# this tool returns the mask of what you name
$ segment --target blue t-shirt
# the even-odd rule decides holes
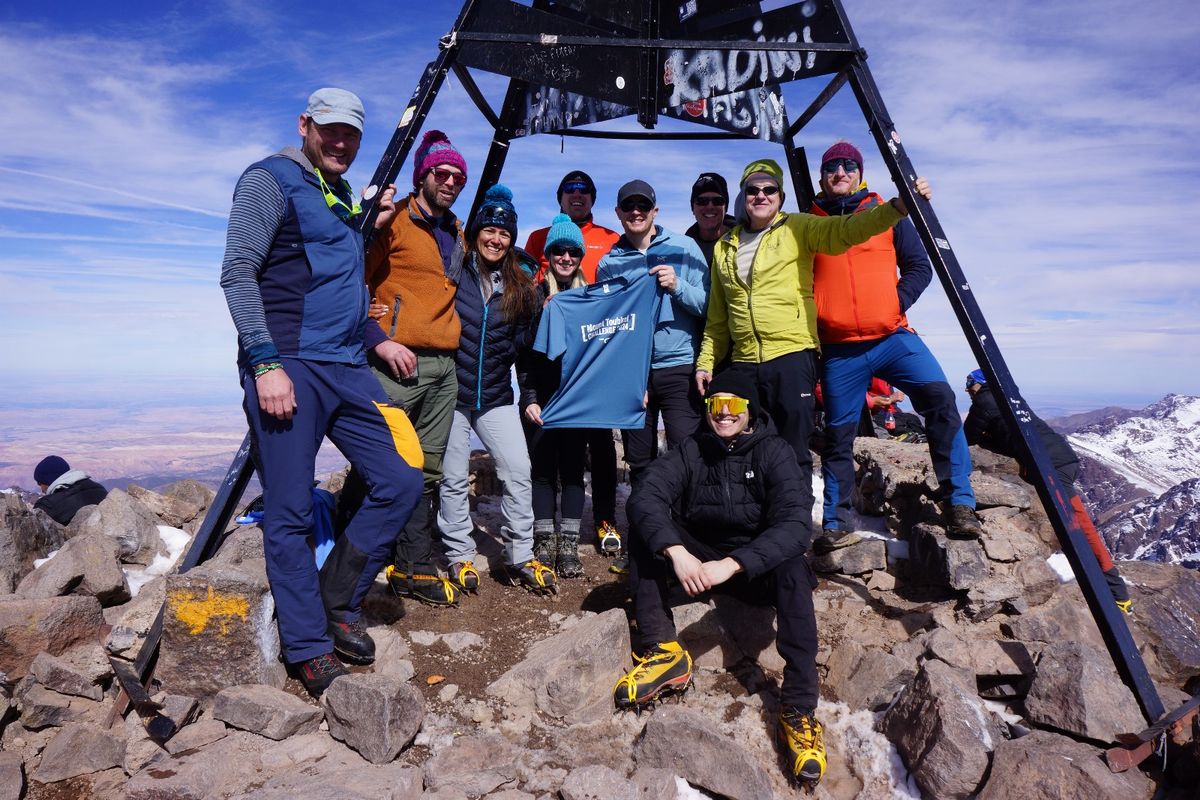
[[[632,277],[619,276],[609,280],[554,294],[544,308],[533,348],[551,359],[563,358],[560,386],[542,410],[543,428],[641,429],[645,423],[643,400],[646,389],[654,333],[657,323],[670,320],[670,306],[664,302],[655,277],[645,273]]]

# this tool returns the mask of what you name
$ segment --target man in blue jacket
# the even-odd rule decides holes
[[[616,214],[625,232],[600,263],[597,272],[597,281],[620,275],[652,274],[671,307],[655,330],[646,397],[646,420],[643,429],[624,431],[625,459],[630,469],[631,482],[636,483],[644,469],[657,457],[658,418],[661,413],[669,447],[673,448],[697,430],[701,419],[701,400],[692,375],[706,316],[710,278],[708,264],[696,242],[687,236],[667,231],[654,223],[657,212],[655,190],[643,180],[632,180],[618,190]]]
[[[276,608],[283,657],[310,693],[319,695],[346,670],[333,654],[357,663],[371,663],[376,649],[361,620],[361,602],[388,556],[397,531],[407,522],[422,491],[422,454],[415,433],[403,411],[391,405],[366,364],[364,337],[368,323],[362,239],[352,222],[361,210],[343,176],[359,150],[365,113],[360,99],[346,90],[327,88],[314,92],[298,122],[302,148],[287,148],[248,167],[235,188],[220,279],[239,338],[239,371],[245,395],[244,408],[258,451],[257,466],[264,490],[263,540],[267,574]],[[327,435],[368,481],[368,497],[318,572],[310,545],[314,516],[312,493],[316,451]],[[393,186],[381,194],[377,227],[385,225],[395,213]]]

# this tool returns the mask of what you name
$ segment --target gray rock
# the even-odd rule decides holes
[[[206,563],[215,565],[236,566],[246,561],[256,560],[265,558],[263,547],[263,532],[257,525],[238,526],[225,537],[217,553]]]
[[[545,714],[572,722],[606,718],[612,714],[611,688],[616,676],[624,671],[629,645],[627,620],[623,609],[612,609],[584,620],[570,629],[532,645],[526,658],[486,688],[487,695],[504,698],[509,703],[529,702],[523,698],[532,698],[537,709]]]
[[[2,511],[0,518],[0,594],[6,594],[12,591],[23,576],[32,571],[34,560],[44,558],[51,552],[60,548],[66,540],[65,529],[42,511],[29,509],[18,495],[5,493],[0,500]]]
[[[169,526],[182,529],[188,523],[201,518],[210,505],[216,493],[196,480],[186,479],[169,485],[161,495],[134,485],[128,487],[128,493],[140,501],[162,519],[163,523]]]
[[[706,791],[726,796],[734,800],[756,800],[773,796],[770,780],[756,760],[735,741],[716,732],[713,721],[705,715],[675,707],[661,706],[654,711],[634,749],[634,756],[639,765],[667,769]]]
[[[929,633],[926,643],[930,655],[954,667],[971,672],[975,675],[988,677],[1033,675],[1035,670],[1032,657],[1024,644],[1016,641],[1000,641],[972,636],[970,631],[939,628]]]
[[[860,437],[854,443],[856,461],[861,465],[857,496],[863,513],[885,515],[890,508],[916,506],[918,498],[936,493],[938,483],[926,448],[893,441]]]
[[[100,686],[96,685],[94,673],[80,668],[66,660],[46,653],[39,653],[31,663],[30,671],[40,684],[58,693],[73,695],[99,700],[103,697],[103,691]]]
[[[121,561],[148,566],[159,552],[165,552],[158,533],[159,520],[150,509],[120,489],[112,489],[100,504],[80,510],[68,528],[68,535],[72,537],[100,534],[114,539],[118,544]]]
[[[1067,640],[1079,640],[1098,647],[1105,646],[1077,585],[1060,586],[1052,599],[1023,615],[1005,621],[1000,624],[1001,631],[1010,638],[1027,643],[1050,643]]]
[[[482,649],[485,645],[484,639],[476,633],[465,631],[442,634],[440,638],[442,641],[452,652],[457,653],[467,650],[475,649],[476,650]]]
[[[909,570],[924,582],[959,590],[966,590],[989,575],[989,569],[987,559],[979,542],[975,540],[958,540],[947,537],[942,529],[929,524],[921,523],[911,528]]]
[[[142,586],[136,597],[119,607],[112,607],[104,609],[105,621],[112,627],[104,642],[105,649],[111,654],[134,660],[165,601],[166,577],[156,577]]]
[[[639,766],[631,777],[639,792],[638,796],[639,800],[658,800],[676,797],[678,793],[676,777],[670,770],[649,766]]]
[[[284,667],[278,660],[279,646],[278,631],[273,619],[274,605],[263,573],[255,572],[250,561],[235,568],[205,564],[182,575],[168,575],[161,647],[156,674],[161,683],[174,691],[203,698],[215,694],[225,687],[247,684],[262,684],[281,689],[287,679]]]
[[[15,591],[16,596],[30,598],[47,598],[70,594],[95,596],[104,606],[121,604],[129,600],[131,596],[124,572],[120,568],[118,548],[116,540],[94,533],[76,537],[65,543],[55,556],[24,577]]]
[[[352,674],[337,679],[323,694],[321,702],[325,708],[330,734],[358,752],[369,761],[378,764],[390,763],[412,740],[420,729],[425,715],[425,703],[422,695],[406,681],[388,675],[372,674]]]
[[[226,737],[228,733],[228,729],[224,723],[216,719],[204,719],[185,727],[173,736],[166,744],[167,751],[173,755],[204,747]]]
[[[1131,589],[1135,612],[1131,624],[1142,645],[1143,640],[1155,657],[1148,667],[1156,682],[1181,687],[1189,677],[1200,674],[1200,595],[1200,572],[1173,565],[1145,562],[1122,562],[1119,567]]]
[[[305,772],[288,772],[274,777],[259,788],[233,795],[230,800],[294,800],[299,797],[335,797],[339,800],[416,800],[429,796],[422,793],[421,770],[417,768],[377,765],[364,765],[309,774]]]
[[[14,695],[15,705],[21,716],[21,725],[28,730],[38,730],[48,727],[58,727],[80,719],[82,713],[78,710],[72,710],[69,697],[50,690],[27,679],[16,687]]]
[[[1020,584],[1022,588],[1021,597],[1032,606],[1038,606],[1050,600],[1057,591],[1061,583],[1057,575],[1050,567],[1044,558],[1036,556],[1018,562],[1013,569],[1013,576]]]
[[[94,641],[103,623],[100,602],[94,597],[70,596],[45,599],[0,598],[0,669],[11,681],[24,677],[37,653],[44,651],[58,656],[79,642]]]
[[[212,712],[214,718],[234,727],[277,740],[283,739],[295,734],[315,731],[319,726],[323,717],[323,710],[310,705],[296,696],[270,686],[258,684],[245,684],[229,687],[218,692],[214,698]]]
[[[989,779],[978,796],[978,800],[1029,800],[1033,798],[1054,798],[1058,800],[1096,800],[1100,798],[1149,798],[1154,791],[1152,781],[1137,768],[1123,773],[1112,773],[1105,764],[1100,750],[1069,738],[1045,731],[1034,731],[1028,735],[1018,739],[1001,743],[995,750]]]
[[[8,752],[0,752],[0,800],[19,800],[24,790],[25,782],[22,762],[19,754]]]
[[[839,573],[849,575],[858,575],[877,570],[885,570],[887,566],[886,543],[877,539],[867,539],[853,545],[815,556],[812,563],[814,570],[824,573]]]
[[[297,735],[282,741],[262,753],[260,762],[263,770],[274,773],[309,762],[324,761],[337,747],[362,762],[355,754],[333,741],[326,732],[319,731],[315,733]]]
[[[623,775],[608,767],[600,765],[589,765],[572,769],[563,784],[560,793],[562,800],[640,800],[637,786]]]
[[[127,775],[133,775],[149,766],[161,763],[170,759],[169,753],[150,738],[139,717],[136,713],[131,713],[124,719],[124,729],[126,745],[122,767]]]
[[[1046,557],[1050,552],[1037,536],[1014,523],[1012,518],[1001,513],[1002,509],[982,509],[977,513],[984,525],[981,541],[988,558],[994,561],[1006,563]]]
[[[197,700],[191,696],[172,694],[160,694],[153,698],[163,706],[158,712],[175,723],[176,729],[180,729],[192,722],[195,718],[198,707]]]
[[[834,698],[847,704],[851,710],[865,709],[873,711],[887,706],[893,698],[915,675],[915,669],[908,663],[893,655],[878,649],[867,649],[855,642],[848,641],[835,648],[827,664],[827,673],[821,687]]]
[[[456,738],[453,743],[430,758],[425,765],[425,783],[428,790],[457,789],[470,796],[476,797],[487,794],[501,787],[516,788],[519,770],[518,764],[522,751],[518,746],[499,734],[477,734]]]
[[[1034,497],[1032,490],[1017,476],[984,473],[976,471],[972,473],[971,484],[976,496],[977,508],[987,508],[999,506],[1016,508],[1023,510],[1031,507]]]
[[[952,667],[936,660],[925,663],[913,681],[883,717],[881,730],[894,744],[920,787],[929,796],[941,798],[968,798],[976,792],[988,768],[990,751],[1001,741],[1001,727],[966,686]]]
[[[1047,646],[1043,651],[1025,701],[1026,717],[1035,724],[1102,742],[1112,742],[1117,734],[1140,731],[1146,725],[1131,691],[1122,683],[1106,651],[1094,649],[1077,641],[1069,640]]]
[[[258,768],[258,754],[272,743],[268,739],[246,732],[233,730],[225,737],[200,750],[186,751],[141,771],[131,777],[125,787],[124,800],[207,800],[211,798],[241,795],[262,784],[263,777]],[[316,783],[315,779],[310,775],[296,774],[301,778]]]
[[[98,726],[85,724],[75,724],[64,728],[46,747],[38,767],[32,774],[32,779],[41,783],[51,783],[123,765],[125,750],[125,740]]]

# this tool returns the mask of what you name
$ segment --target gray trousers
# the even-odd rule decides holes
[[[533,558],[532,541],[533,520],[530,463],[526,442],[516,405],[507,405],[481,411],[455,409],[444,458],[438,522],[447,559],[450,563],[475,559],[476,549],[471,534],[474,527],[470,514],[468,494],[469,486],[470,435],[472,428],[492,456],[503,491],[501,509],[504,520],[500,530],[505,546],[505,559],[508,565],[521,565]]]

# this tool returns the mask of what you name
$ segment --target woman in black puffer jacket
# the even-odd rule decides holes
[[[488,189],[483,204],[467,230],[469,250],[454,300],[462,329],[456,360],[458,399],[444,458],[438,522],[450,570],[450,580],[464,591],[477,591],[479,582],[468,498],[469,480],[470,436],[473,429],[492,456],[503,491],[501,509],[504,519],[501,529],[508,582],[539,592],[555,589],[554,571],[533,557],[530,464],[512,387],[512,367],[518,353],[532,344],[541,305],[525,262],[537,266],[513,244],[517,231],[517,218],[510,191],[500,183]]]

